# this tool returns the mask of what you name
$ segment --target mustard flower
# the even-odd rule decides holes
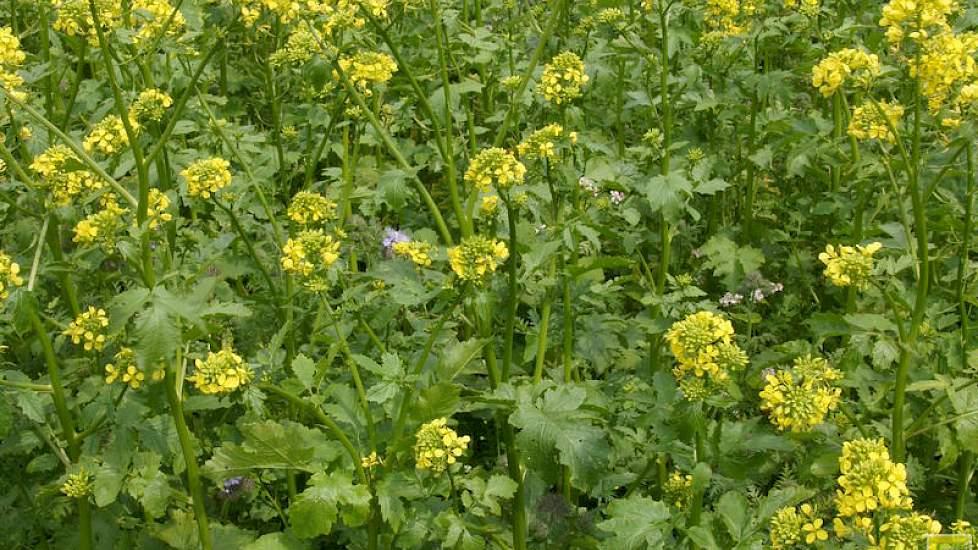
[[[505,190],[522,183],[526,172],[525,166],[515,158],[513,154],[502,148],[492,147],[481,151],[472,159],[464,176],[464,180],[482,191],[488,191],[492,185],[499,190]]]
[[[170,221],[174,218],[167,210],[169,209],[171,202],[168,196],[157,188],[152,188],[149,192],[147,214],[147,224],[150,229],[156,229],[162,221],[163,224]]]
[[[590,80],[585,71],[584,62],[573,52],[565,51],[554,57],[544,68],[540,83],[537,88],[537,93],[543,96],[546,100],[559,105],[572,101],[582,95],[582,87]]]
[[[129,110],[129,116],[131,120],[142,121],[150,121],[159,122],[163,117],[166,110],[172,106],[173,102],[172,98],[166,93],[157,89],[149,89],[141,91],[136,100],[131,106]]]
[[[498,210],[499,202],[499,195],[487,195],[482,197],[480,205],[480,211],[485,216],[490,216]]]
[[[827,245],[825,251],[819,254],[819,259],[826,267],[823,274],[836,286],[843,287],[853,286],[859,289],[864,289],[869,286],[874,265],[873,256],[882,247],[881,243],[875,242],[864,246],[858,245],[854,246],[841,245],[837,248],[831,244]]]
[[[839,487],[836,492],[835,502],[840,516],[844,518],[869,514],[878,509],[889,510],[911,509],[912,503],[906,483],[907,479],[905,466],[891,461],[888,450],[881,439],[858,439],[844,443],[842,454],[839,459],[840,475],[837,480]]]
[[[207,199],[219,190],[231,184],[232,178],[229,161],[215,157],[196,161],[181,172],[181,176],[186,180],[188,193],[192,197],[200,197]]]
[[[978,33],[960,33],[945,32],[925,39],[922,43],[919,59],[915,58],[910,62],[910,74],[920,79],[921,91],[928,101],[929,110],[933,113],[937,113],[948,100],[956,83],[972,81],[978,74],[978,65],[974,57],[978,49]]]
[[[20,267],[18,263],[14,262],[12,258],[0,249],[0,300],[6,300],[9,296],[9,292],[12,287],[22,286],[24,282],[23,278],[19,275],[20,271]]]
[[[829,97],[849,80],[853,80],[862,87],[868,87],[874,77],[878,76],[882,70],[878,56],[858,49],[847,48],[832,53],[812,68],[812,83],[824,97]]]
[[[23,141],[30,141],[33,136],[33,132],[30,126],[24,125],[19,128],[18,133],[18,138]]]
[[[94,488],[93,477],[86,470],[82,470],[76,473],[69,474],[60,489],[62,493],[69,497],[79,499],[89,497],[93,492]]]
[[[94,126],[83,142],[83,146],[86,152],[96,151],[105,156],[112,156],[120,152],[130,144],[122,119],[115,115],[109,115]],[[129,123],[134,132],[138,130],[139,126],[135,119],[130,118]]]
[[[368,470],[383,463],[379,457],[375,450],[368,455],[361,457],[361,466],[364,470]]]
[[[314,35],[307,27],[303,26],[295,30],[288,38],[284,46],[273,53],[270,58],[271,63],[276,66],[297,65],[301,65],[312,59],[315,54],[319,51],[319,43]]]
[[[336,215],[336,203],[318,193],[306,191],[301,191],[293,197],[286,214],[297,224],[302,225],[306,225],[334,219]]]
[[[138,389],[143,383],[145,379],[145,374],[137,365],[135,359],[135,353],[131,348],[123,347],[114,356],[113,362],[105,365],[105,382],[112,385],[116,380],[120,380],[134,390]]]
[[[431,266],[432,262],[431,253],[433,248],[431,244],[423,241],[412,241],[406,242],[400,242],[392,244],[392,250],[394,254],[405,258],[411,261],[418,267],[426,267]]]
[[[85,191],[94,191],[102,188],[105,184],[102,180],[86,170],[79,168],[80,162],[76,155],[66,146],[58,144],[52,146],[34,158],[29,168],[41,176],[39,184],[50,189],[53,201],[56,205],[63,206],[70,203],[71,199]]]
[[[84,36],[91,46],[98,46],[98,38],[93,19],[89,6],[89,0],[61,0],[54,3],[57,10],[57,17],[53,24],[55,30],[69,36]],[[111,30],[119,27],[123,24],[122,3],[115,0],[94,0],[95,5],[103,31],[108,35]]]
[[[21,49],[20,41],[9,26],[0,27],[0,85],[5,91],[16,99],[22,101],[26,99],[26,94],[18,89],[25,81],[15,72],[25,61],[26,55]]]
[[[485,282],[487,276],[494,272],[500,264],[509,257],[509,250],[504,242],[482,236],[476,235],[465,239],[458,245],[449,249],[447,253],[452,269],[461,279],[479,284]]]
[[[364,95],[369,97],[373,93],[370,86],[384,83],[390,80],[398,69],[397,65],[393,58],[387,54],[380,52],[371,52],[367,51],[358,53],[351,57],[344,57],[338,60],[338,64],[351,82],[362,91]]]
[[[749,28],[749,18],[757,12],[757,6],[754,0],[705,0],[705,22],[710,31],[704,36],[704,40],[710,43],[724,38],[744,34]]]
[[[249,383],[253,378],[253,374],[249,366],[229,347],[225,347],[217,352],[209,352],[205,360],[196,359],[194,373],[186,379],[193,383],[198,390],[205,394],[212,394],[231,393]]]
[[[105,309],[90,306],[87,310],[80,313],[63,332],[64,335],[70,337],[73,344],[81,344],[86,351],[103,349],[107,338],[104,332],[109,323]]]
[[[785,0],[784,7],[791,9],[797,9],[802,14],[809,17],[815,17],[820,12],[820,0]]]
[[[874,139],[895,142],[896,136],[890,129],[891,124],[896,129],[904,113],[904,107],[897,103],[890,103],[886,101],[880,101],[879,105],[883,112],[882,114],[872,102],[867,101],[853,110],[848,129],[849,135],[859,140],[865,140]]]
[[[443,472],[456,463],[458,458],[464,454],[471,440],[469,436],[459,436],[456,431],[448,427],[446,418],[439,418],[421,426],[415,437],[414,451],[417,469],[430,471],[437,475]]]
[[[114,194],[106,193],[100,200],[100,209],[77,223],[74,230],[73,242],[87,246],[98,244],[103,250],[110,251],[115,248],[117,234],[126,226],[123,217],[129,210],[120,207]]]
[[[542,159],[553,160],[556,156],[555,141],[563,135],[563,127],[558,124],[550,124],[532,133],[517,146],[517,153],[522,157],[530,159]]]
[[[941,523],[927,515],[914,512],[908,515],[892,515],[880,529],[880,539],[877,549],[882,550],[907,550],[921,547],[928,535],[939,534],[942,528]]]
[[[772,549],[779,550],[792,548],[802,540],[802,526],[804,522],[804,518],[798,514],[796,506],[787,506],[779,509],[770,520],[769,524],[770,530],[769,535]]]
[[[315,273],[320,274],[335,263],[339,258],[340,241],[318,229],[316,230],[305,230],[288,240],[283,249],[283,254],[280,261],[283,270],[306,277],[311,277]],[[318,274],[312,282],[317,284],[321,282]]]
[[[134,23],[135,33],[132,40],[138,45],[144,44],[149,45],[159,39],[165,28],[166,36],[175,37],[183,33],[186,26],[185,18],[180,10],[174,11],[174,7],[169,0],[133,0],[130,9]]]
[[[795,432],[809,432],[817,425],[823,422],[826,415],[837,407],[841,396],[841,389],[789,370],[782,370],[764,377],[768,385],[759,393],[762,400],[761,409],[768,412],[772,422],[780,429]]]
[[[925,39],[931,32],[949,30],[948,17],[958,9],[957,2],[953,0],[890,0],[882,9],[882,17],[878,23],[886,29],[886,36],[890,44],[895,47],[907,36],[914,40]]]
[[[662,487],[662,492],[663,500],[679,509],[684,509],[689,506],[693,495],[692,490],[693,476],[689,474],[683,474],[678,471],[673,471]]]
[[[733,340],[734,330],[730,321],[719,315],[708,311],[703,311],[689,315],[672,325],[665,337],[678,364],[673,371],[687,400],[698,400],[707,396],[729,378],[731,373],[742,370],[749,362],[747,355]]]

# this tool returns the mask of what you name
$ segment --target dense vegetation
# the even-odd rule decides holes
[[[0,465],[0,547],[74,549],[569,548],[914,548],[928,540],[963,549],[978,515],[973,479],[978,449],[978,375],[974,201],[978,98],[978,6],[965,0],[11,0],[0,3]]]

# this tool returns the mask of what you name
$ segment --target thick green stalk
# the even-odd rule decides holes
[[[835,92],[832,97],[833,127],[833,136],[836,142],[842,139],[843,133],[843,107],[841,94],[843,93],[840,89]],[[830,190],[834,192],[839,190],[841,180],[841,171],[839,166],[833,165],[830,168],[831,184]]]
[[[170,407],[170,412],[174,421],[185,464],[188,484],[198,530],[199,541],[202,550],[211,550],[212,542],[208,519],[206,512],[204,491],[201,484],[196,457],[189,430],[187,426],[183,410],[181,397],[178,392],[177,384],[181,382],[178,378],[174,368],[170,368],[166,374],[165,379],[166,392]],[[178,355],[177,362],[181,361]]]
[[[970,482],[974,473],[975,465],[975,455],[971,452],[964,452],[959,459],[959,470],[956,502],[955,509],[955,519],[960,520],[964,519],[964,515],[970,495]]]
[[[541,382],[545,363],[546,353],[548,345],[548,336],[553,300],[549,291],[541,307],[541,313],[537,343],[537,348],[534,375],[534,382],[537,383]],[[551,280],[556,277],[557,265],[556,258],[551,258],[548,275]]]
[[[975,179],[975,171],[973,145],[969,143],[967,147],[966,159],[967,165],[966,177],[965,210],[962,237],[961,249],[959,253],[956,283],[957,297],[960,319],[960,334],[961,364],[966,366],[968,349],[967,345],[970,321],[968,309],[965,283],[970,255],[971,237],[973,226]]]
[[[519,260],[517,230],[516,226],[517,210],[512,203],[508,195],[505,195],[504,200],[506,205],[509,230],[509,240],[510,256],[508,266],[508,308],[506,314],[506,321],[504,339],[502,375],[502,381],[506,382],[510,379],[513,357],[513,346],[515,327],[515,323],[519,299],[517,284],[517,268]]]
[[[273,295],[279,295],[280,293],[264,263],[258,256],[253,244],[245,231],[236,215],[232,210],[233,206],[226,206],[220,200],[215,197],[213,201],[216,206],[226,213],[229,217],[233,227],[246,247],[249,254],[252,258]]]

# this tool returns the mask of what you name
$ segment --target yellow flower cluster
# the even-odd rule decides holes
[[[730,321],[719,315],[708,311],[703,311],[689,315],[672,325],[665,337],[678,364],[673,371],[687,399],[692,400],[702,398],[712,389],[716,388],[729,379],[729,375],[744,368],[748,362],[746,354],[733,340],[734,330]]]
[[[517,146],[517,153],[522,157],[530,159],[542,158],[551,160],[556,157],[555,141],[561,137],[563,133],[563,127],[558,124],[550,124],[532,133]]]
[[[526,172],[525,166],[510,152],[502,148],[492,147],[481,151],[471,160],[463,180],[486,192],[493,184],[497,189],[504,190],[522,183]]]
[[[974,117],[978,112],[978,82],[973,83],[962,86],[954,100],[952,107],[953,114],[942,120],[942,125],[950,127],[956,127],[960,125],[963,117],[966,116]]]
[[[499,204],[499,195],[487,195],[482,197],[480,206],[480,210],[483,215],[488,216],[492,215],[497,211]]]
[[[106,364],[105,369],[105,383],[112,384],[119,380],[134,390],[138,389],[142,384],[145,379],[145,375],[138,367],[135,360],[135,353],[131,348],[123,347],[114,356],[114,362]],[[154,380],[159,378],[154,372]]]
[[[11,257],[0,250],[0,300],[6,300],[9,296],[9,291],[11,287],[22,286],[24,282],[23,278],[19,276],[20,271],[20,267]]]
[[[336,215],[336,203],[318,193],[306,191],[300,191],[293,198],[288,208],[287,213],[290,219],[294,222],[300,225],[312,224],[333,219]]]
[[[164,223],[172,220],[173,216],[167,211],[171,203],[169,197],[157,188],[153,188],[149,190],[147,213],[147,224],[150,229],[156,229],[161,222]]]
[[[397,65],[393,58],[387,54],[380,52],[366,52],[360,52],[351,57],[339,58],[338,65],[352,83],[363,91],[364,95],[369,97],[373,94],[370,85],[381,84],[390,80],[398,69]]]
[[[319,44],[315,36],[307,27],[303,26],[295,30],[288,38],[284,46],[275,51],[270,57],[270,62],[275,66],[300,65],[310,60],[318,50]]]
[[[920,79],[921,91],[928,101],[928,107],[932,113],[937,113],[950,97],[952,89],[957,83],[971,81],[978,73],[978,65],[974,57],[978,49],[978,33],[967,33],[957,34],[950,32],[945,32],[926,39],[922,43],[918,62],[916,58],[910,63],[910,74]]]
[[[86,170],[79,169],[80,163],[76,155],[66,146],[58,144],[50,147],[35,158],[30,166],[32,170],[42,176],[44,186],[50,188],[54,203],[60,206],[68,205],[72,198],[80,194],[83,190],[94,191],[104,187],[103,181]]]
[[[956,0],[891,0],[882,9],[882,17],[879,22],[881,26],[886,27],[886,36],[891,45],[895,47],[907,36],[914,40],[925,39],[930,33],[929,29],[935,28],[940,31],[949,30],[949,25],[946,18],[958,9]]]
[[[841,245],[837,248],[831,244],[827,245],[825,251],[819,254],[819,260],[826,266],[823,273],[835,286],[844,287],[853,286],[859,289],[865,289],[869,284],[874,265],[873,256],[883,246],[878,241],[864,246],[860,245],[854,246]]]
[[[841,372],[830,367],[824,358],[808,355],[796,359],[793,369],[780,371],[766,376],[767,385],[760,393],[762,410],[768,411],[772,422],[780,429],[795,432],[808,432],[823,421],[827,413],[837,407],[841,396],[841,389],[833,386],[833,382],[841,378]]]
[[[941,523],[927,515],[914,512],[909,515],[895,515],[889,518],[880,529],[880,539],[877,548],[881,550],[907,550],[921,547],[927,535],[939,534],[942,528]]]
[[[557,55],[544,67],[540,84],[537,88],[537,93],[543,96],[546,100],[559,105],[574,100],[582,95],[581,89],[589,81],[589,77],[585,72],[584,62],[574,52],[566,51]]]
[[[252,381],[253,374],[249,366],[229,347],[225,347],[217,352],[209,352],[206,360],[196,359],[194,373],[186,379],[193,383],[198,390],[205,394],[211,394],[230,393]]]
[[[131,5],[131,12],[135,23],[133,41],[137,44],[143,44],[150,45],[160,38],[169,18],[169,25],[166,29],[166,35],[170,37],[178,36],[184,32],[186,21],[180,9],[174,12],[174,6],[167,0],[134,0]]]
[[[890,130],[890,126],[896,128],[904,113],[904,107],[898,103],[890,103],[884,100],[879,102],[882,114],[872,102],[868,101],[854,109],[847,131],[853,137],[859,140],[866,140],[871,139],[886,140],[892,143],[896,140],[895,134]]]
[[[0,27],[0,84],[8,94],[11,94],[14,98],[22,101],[26,99],[26,94],[17,89],[24,83],[23,78],[16,74],[16,70],[25,62],[26,54],[20,49],[20,41],[9,26]]]
[[[499,265],[509,257],[509,250],[504,242],[478,235],[474,235],[464,239],[460,244],[449,249],[447,253],[452,269],[461,279],[478,284],[482,284],[487,276],[495,271]]]
[[[128,211],[118,205],[115,195],[107,192],[100,200],[101,209],[79,221],[74,228],[73,242],[88,246],[98,243],[101,248],[108,252],[112,251],[115,247],[117,233],[125,226],[123,217]]]
[[[440,474],[454,464],[467,450],[470,440],[470,436],[458,436],[457,432],[447,426],[447,418],[439,418],[421,426],[416,435],[414,450],[417,468],[423,470],[429,470],[436,474]]]
[[[830,96],[851,78],[860,86],[868,87],[874,77],[880,75],[881,67],[878,56],[858,49],[847,48],[832,53],[812,68],[812,84],[826,97]]]
[[[770,520],[770,535],[771,547],[776,550],[795,548],[799,546],[812,546],[828,539],[828,533],[823,527],[824,522],[812,505],[806,503],[801,505],[800,509],[792,506],[780,508]]]
[[[810,17],[815,17],[820,12],[820,0],[785,0],[785,7],[791,9],[797,8],[800,14]]]
[[[229,168],[231,163],[224,159],[215,157],[207,159],[197,160],[181,172],[181,176],[186,180],[188,193],[192,197],[200,197],[207,199],[219,190],[231,184],[232,176]]]
[[[381,459],[380,459],[376,451],[372,451],[370,454],[361,458],[361,467],[366,470],[370,469],[383,463]]]
[[[82,469],[79,473],[69,474],[60,489],[62,493],[71,498],[86,498],[92,494],[94,488],[93,479],[91,475]]]
[[[678,471],[673,471],[669,478],[668,477],[662,487],[662,492],[663,500],[679,509],[684,509],[688,507],[692,498],[692,488],[693,476],[689,474],[683,474]]]
[[[97,32],[89,6],[89,0],[63,0],[55,3],[57,11],[57,18],[53,25],[54,29],[69,36],[85,36],[91,46],[98,46]],[[107,34],[113,29],[119,27],[122,22],[122,3],[117,0],[94,0],[95,5],[103,31]]]
[[[912,503],[906,483],[907,479],[905,466],[891,461],[888,451],[882,439],[858,439],[845,442],[839,462],[841,475],[837,479],[839,487],[835,500],[839,516],[846,518],[871,514],[878,509],[890,510],[911,509]]]
[[[716,42],[724,38],[743,34],[749,30],[750,23],[749,19],[758,12],[757,0],[706,0],[705,5],[706,23],[710,30],[702,39],[708,43]]]
[[[159,122],[165,114],[166,109],[172,106],[173,102],[172,98],[166,93],[157,89],[148,89],[141,92],[134,103],[130,106],[129,113],[130,120],[143,121],[152,121]]]
[[[86,152],[96,151],[105,156],[111,156],[120,152],[130,144],[122,119],[115,115],[109,115],[94,126],[83,142],[83,146]],[[129,122],[130,126],[134,131],[138,131],[139,126],[135,119],[130,118]]]
[[[82,344],[86,351],[103,349],[107,338],[103,332],[109,323],[105,309],[89,306],[88,310],[81,313],[75,318],[63,332],[64,335],[70,337],[74,345]]]
[[[431,252],[433,248],[431,244],[423,241],[409,241],[393,243],[392,249],[395,254],[410,260],[419,267],[429,267],[432,263]]]
[[[315,271],[325,270],[339,259],[340,242],[322,231],[322,230],[303,230],[297,235],[289,239],[283,249],[283,255],[280,261],[284,271],[308,277]]]

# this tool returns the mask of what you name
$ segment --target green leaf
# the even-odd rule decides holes
[[[314,377],[316,370],[316,365],[312,360],[303,354],[299,354],[293,359],[292,366],[293,372],[298,380],[302,383],[306,390],[312,390],[314,386]]]
[[[716,541],[711,530],[701,524],[688,529],[686,532],[687,536],[703,550],[721,550],[721,548]]]
[[[667,546],[666,530],[668,529],[669,511],[665,504],[647,497],[634,495],[630,497],[612,501],[606,511],[607,519],[597,524],[598,529],[612,534],[611,538],[602,542],[600,547],[612,550],[633,550],[647,548],[663,548]]]
[[[741,247],[725,236],[721,235],[714,235],[700,249],[706,259],[706,265],[713,270],[713,274],[723,279],[724,285],[728,288],[736,288],[747,274],[758,270],[765,262],[764,255],[760,250],[748,245]]]
[[[137,315],[135,321],[135,350],[145,364],[152,364],[171,356],[180,344],[181,336],[179,324],[164,308],[153,305],[148,309],[144,310]]]
[[[0,396],[0,439],[5,438],[10,433],[13,423],[13,408],[5,393]]]
[[[978,387],[972,386],[956,391],[952,386],[948,386],[947,393],[957,417],[953,423],[958,441],[962,448],[972,452],[978,452]]]
[[[382,477],[377,483],[376,490],[378,503],[380,507],[382,517],[394,533],[399,532],[401,526],[406,517],[403,499],[414,499],[421,498],[424,494],[415,482],[402,472],[394,472]]]
[[[242,550],[308,550],[311,544],[297,538],[292,534],[288,532],[276,532],[263,535],[253,542],[243,547]]]
[[[229,442],[216,449],[211,459],[204,464],[203,472],[214,479],[220,480],[237,475],[242,475],[253,469],[288,469],[315,472],[321,471],[323,464],[334,459],[338,452],[325,438],[319,430],[309,428],[293,422],[285,421],[281,423],[269,420],[244,424],[240,427],[244,440],[241,444]]]
[[[653,213],[660,212],[667,218],[674,221],[682,210],[686,199],[692,190],[691,184],[681,172],[673,171],[666,175],[658,175],[651,178],[643,191]]]
[[[381,174],[378,182],[377,195],[379,202],[386,204],[392,209],[397,212],[404,208],[410,195],[410,189],[406,181],[413,176],[402,170],[398,169],[392,169]]]
[[[482,350],[489,340],[472,338],[463,342],[454,341],[446,347],[440,356],[437,369],[438,375],[438,379],[445,382],[450,382],[471,362],[481,355]]]
[[[744,495],[736,491],[731,491],[724,494],[720,499],[716,506],[716,510],[719,515],[732,539],[736,542],[740,542],[743,538],[744,532],[747,528],[748,514],[750,507],[748,500]]]
[[[369,516],[370,493],[365,486],[353,484],[351,475],[345,471],[332,473],[316,473],[309,481],[309,485],[295,500],[289,508],[290,523],[297,537],[302,538],[311,538],[321,535],[329,534],[340,512],[344,523],[349,527],[361,526]]]
[[[895,324],[886,316],[879,314],[853,313],[844,316],[845,321],[851,325],[864,331],[873,332],[896,332],[897,328]]]
[[[158,454],[153,452],[141,452],[136,454],[133,464],[132,473],[127,483],[127,490],[129,494],[139,501],[143,508],[145,515],[153,519],[161,517],[165,514],[168,502],[178,493],[169,485],[167,477],[161,470],[162,457]]]
[[[486,481],[479,477],[467,477],[462,480],[462,484],[465,489],[462,496],[462,500],[468,511],[477,517],[486,517],[486,512],[497,516],[501,515],[500,501],[511,499],[515,493],[518,484],[506,475],[495,474]]]

